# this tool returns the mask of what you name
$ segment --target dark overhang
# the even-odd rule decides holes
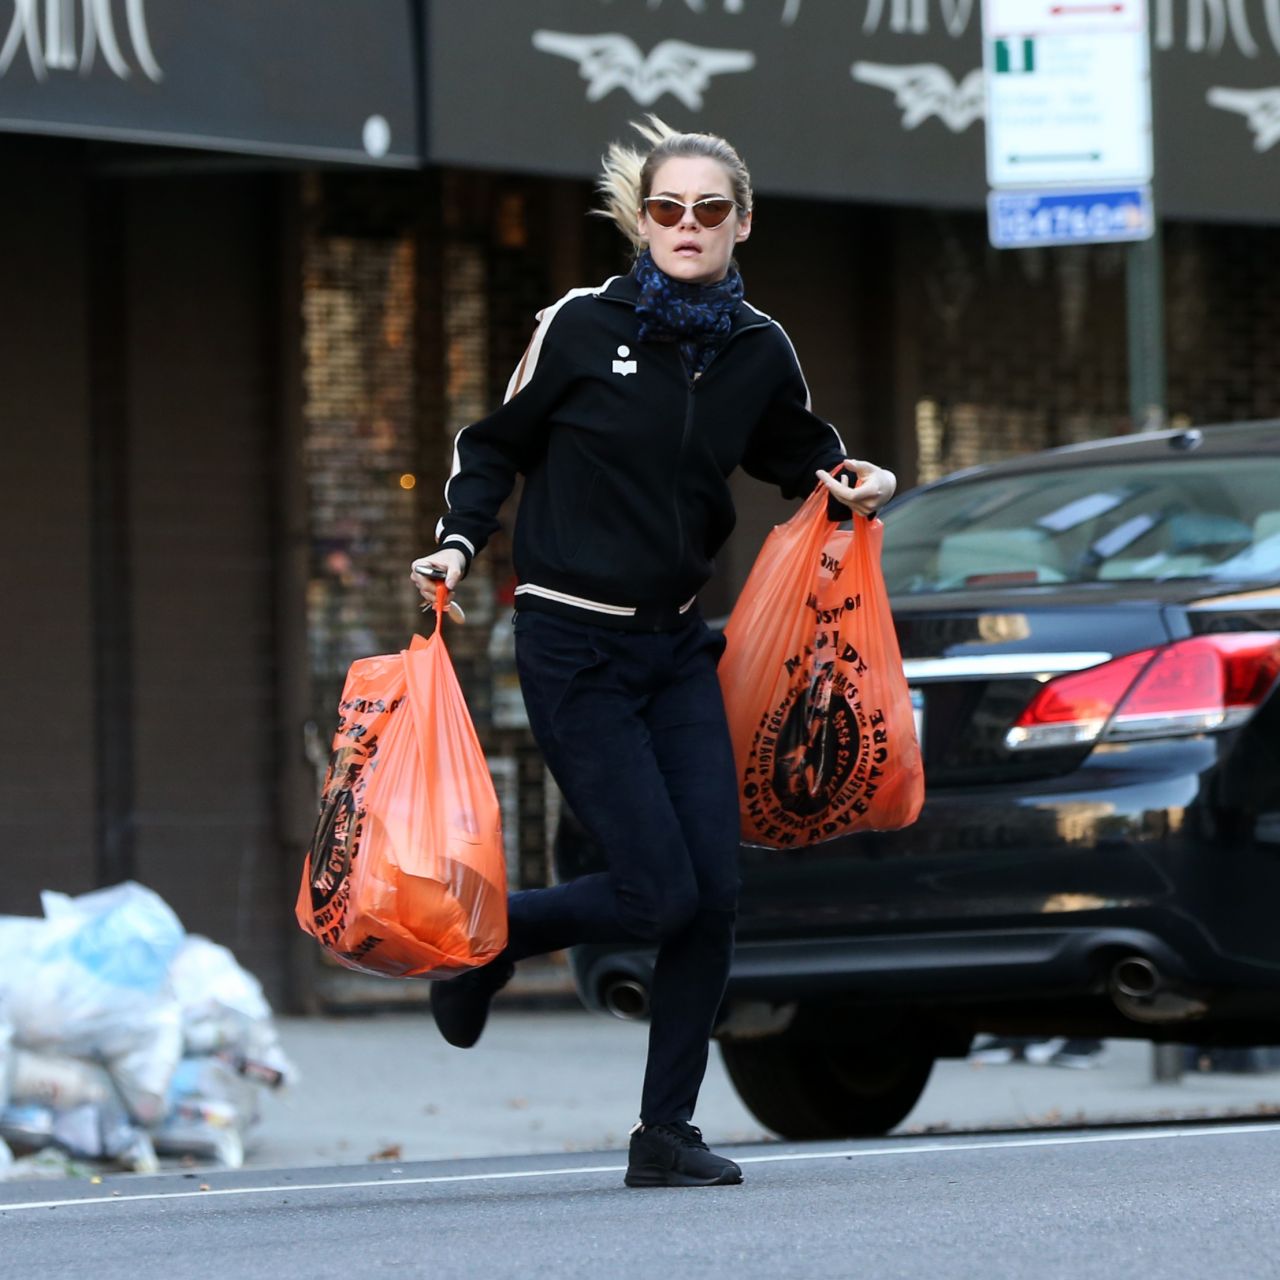
[[[420,122],[422,42],[418,0],[11,0],[0,2],[0,130],[193,147],[314,162],[415,168],[423,163]]]
[[[605,143],[628,134],[627,123],[652,109],[678,127],[719,131],[739,144],[763,193],[980,209],[986,192],[979,0],[0,0],[0,129],[189,146],[308,162],[408,168],[433,163],[582,177],[594,175]],[[1280,1],[1151,0],[1158,204],[1167,216],[1280,221]]]
[[[986,192],[980,0],[437,0],[429,5],[428,152],[434,162],[590,176],[608,139],[628,136],[627,122],[653,110],[676,127],[719,131],[739,145],[762,192],[980,209]],[[1280,0],[1148,0],[1153,44],[1158,199],[1164,214],[1280,222]]]

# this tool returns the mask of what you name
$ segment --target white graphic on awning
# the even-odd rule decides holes
[[[802,0],[783,0],[781,19],[785,25],[792,25],[800,12]],[[745,11],[746,0],[722,0],[724,13],[739,15]],[[707,13],[708,0],[684,0],[686,7],[697,14]],[[662,0],[648,0],[648,8],[652,10],[661,7]],[[607,4],[612,0],[602,0]]]
[[[1280,142],[1280,86],[1258,90],[1245,90],[1222,87],[1211,88],[1206,95],[1211,106],[1243,115],[1249,128],[1255,134],[1253,146],[1256,151],[1263,152]]]
[[[903,129],[914,129],[930,117],[938,117],[952,132],[961,133],[985,114],[983,70],[979,68],[972,70],[957,84],[947,69],[937,64],[923,63],[897,66],[860,61],[853,64],[850,75],[857,81],[892,91],[895,95],[895,103],[903,112]]]
[[[145,8],[146,0],[123,0],[113,7],[113,0],[13,0],[13,16],[0,53],[0,77],[6,74],[23,45],[36,81],[46,82],[50,71],[75,71],[88,76],[95,64],[99,47],[107,67],[121,80],[130,78],[135,72],[122,46],[117,14],[122,12],[128,45],[139,70],[154,83],[163,79],[163,73],[152,48]]]
[[[929,30],[929,0],[892,0],[889,15],[889,29],[896,33],[926,34]],[[974,9],[974,0],[938,0],[939,11],[948,33],[958,37],[966,30]],[[886,0],[868,0],[863,26],[864,33],[876,32],[885,16]]]
[[[1217,53],[1223,48],[1228,30],[1237,49],[1247,57],[1259,56],[1259,47],[1250,24],[1247,0],[1187,0],[1185,11],[1185,46],[1187,51]],[[1158,48],[1175,48],[1176,41],[1174,0],[1156,0],[1155,18],[1155,39]],[[1273,47],[1280,52],[1280,0],[1258,0]]]
[[[615,89],[624,89],[642,106],[650,106],[666,93],[672,95],[690,110],[701,110],[704,95],[714,75],[749,71],[755,64],[755,54],[746,50],[704,48],[678,40],[663,40],[646,56],[629,37],[616,33],[584,35],[541,30],[533,32],[532,43],[536,49],[577,61],[582,78],[588,81],[587,101],[596,102]]]

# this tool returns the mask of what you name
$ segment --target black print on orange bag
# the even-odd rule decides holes
[[[348,671],[316,826],[304,866],[296,907],[299,924],[342,964],[363,971],[394,976],[443,977],[488,962],[506,946],[505,860],[498,803],[484,757],[440,633],[438,607],[436,632],[427,640],[416,637],[407,651],[358,660]]]
[[[739,777],[742,838],[747,842],[780,848],[808,846],[856,830],[894,830],[915,821],[924,799],[923,770],[908,690],[880,569],[882,523],[858,517],[847,530],[826,519],[826,490],[820,487],[792,519],[769,534],[726,627],[727,649],[719,668]]]

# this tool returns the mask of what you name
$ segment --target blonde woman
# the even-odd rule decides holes
[[[727,478],[738,466],[796,498],[825,483],[839,514],[873,514],[895,491],[892,473],[848,458],[836,430],[812,413],[796,353],[779,323],[747,304],[733,253],[752,233],[753,202],[748,170],[728,141],[710,134],[673,132],[653,116],[636,127],[648,147],[610,146],[600,184],[605,210],[637,251],[631,273],[569,294],[545,311],[500,409],[460,432],[436,551],[414,564],[414,581],[433,599],[432,569],[453,589],[497,527],[496,513],[520,474],[526,479],[515,531],[517,664],[532,730],[567,801],[607,855],[609,871],[509,896],[510,946],[498,961],[432,988],[432,1013],[446,1041],[470,1048],[483,1030],[491,999],[523,958],[578,944],[629,941],[656,946],[647,1065],[625,1182],[629,1186],[703,1186],[741,1182],[740,1166],[710,1151],[691,1122],[730,965],[737,894],[738,807],[735,769],[715,667],[725,642],[702,621],[695,599],[736,519]],[[829,475],[843,461],[852,481]]]

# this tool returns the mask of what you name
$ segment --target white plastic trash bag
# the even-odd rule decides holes
[[[292,1081],[297,1073],[280,1045],[269,1005],[258,980],[238,963],[230,950],[198,935],[189,935],[176,957],[170,972],[171,983],[182,1012],[184,1045],[186,1055],[222,1054],[259,1084],[275,1087]]]
[[[8,1103],[10,1095],[10,1082],[12,1071],[12,1053],[13,1027],[4,1014],[3,1001],[0,1001],[0,1112]]]
[[[116,1090],[110,1077],[104,1068],[92,1062],[63,1055],[14,1048],[11,1055],[10,1102],[15,1106],[38,1104],[57,1110],[65,1110],[87,1104],[100,1105],[116,1100]]]
[[[169,986],[168,972],[185,936],[178,918],[157,894],[131,881],[75,898],[48,892],[42,895],[45,920],[0,919],[0,999],[13,1026],[14,1043],[25,1048],[103,1062],[133,1117],[146,1124],[163,1116],[168,1085],[182,1053],[181,1013]]]
[[[185,1027],[196,1027],[203,1022],[212,1022],[229,1015],[248,1021],[270,1020],[271,1011],[260,983],[237,962],[230,950],[200,935],[188,935],[175,957],[170,972],[174,993],[182,1008]]]

